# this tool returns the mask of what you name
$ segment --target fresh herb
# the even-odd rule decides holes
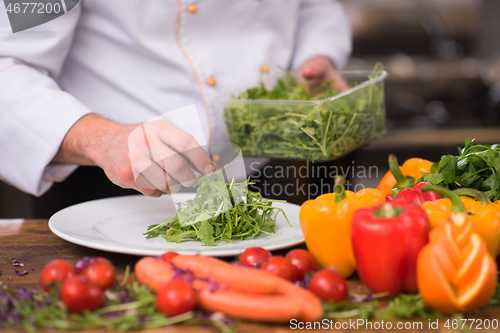
[[[384,91],[382,85],[374,83],[334,100],[329,99],[339,93],[330,81],[309,93],[305,84],[299,83],[289,71],[284,79],[279,79],[273,90],[267,90],[262,83],[258,87],[249,89],[230,101],[224,111],[224,115],[230,140],[241,148],[243,156],[265,156],[279,158],[307,159],[312,161],[334,159],[383,134],[385,127]],[[369,79],[380,76],[383,70],[381,65],[377,65]],[[274,100],[287,101],[273,103]]]
[[[444,316],[443,314],[428,307],[423,301],[420,294],[405,294],[401,293],[390,299],[384,298],[387,294],[366,295],[351,293],[351,300],[336,303],[332,302],[323,303],[326,318],[334,318],[338,319],[356,317],[367,320],[375,319],[376,320],[413,319],[436,319]],[[481,310],[484,310],[488,308],[500,306],[500,280],[497,284],[495,294]],[[462,318],[465,314],[453,314],[452,318]],[[477,311],[468,314],[471,315],[477,313]]]
[[[324,303],[325,317],[330,318],[342,318],[359,317],[362,319],[378,319],[382,320],[399,319],[427,319],[438,318],[442,316],[440,313],[431,309],[425,305],[419,294],[398,294],[397,296],[389,300],[377,295],[370,297],[364,297],[361,301],[355,302],[346,301],[337,303]]]
[[[176,216],[161,223],[149,226],[145,234],[147,238],[161,236],[170,242],[180,243],[187,238],[191,238],[200,241],[209,246],[215,246],[223,241],[242,240],[250,239],[263,233],[275,235],[274,229],[277,215],[281,213],[288,219],[282,209],[272,206],[273,202],[284,202],[279,200],[264,199],[260,193],[247,190],[248,180],[242,183],[237,183],[233,180],[229,185],[224,181],[219,172],[208,176],[200,177],[195,180],[193,186],[197,187],[197,192],[194,198],[183,203],[179,203]]]
[[[89,329],[102,328],[121,331],[139,329],[163,327],[180,322],[187,324],[207,324],[220,328],[222,332],[233,332],[232,323],[226,320],[211,317],[202,313],[189,312],[175,317],[168,318],[156,310],[155,299],[155,294],[144,285],[134,282],[130,284],[119,285],[105,292],[105,302],[103,307],[93,312],[85,312],[81,315],[68,313],[63,304],[59,299],[57,290],[53,290],[49,293],[36,289],[30,290],[24,287],[20,288],[13,288],[0,284],[0,329],[5,329],[11,327],[21,327],[29,333],[36,332],[37,328],[50,328],[68,330]]]
[[[429,181],[431,184],[444,186],[452,190],[464,187],[471,188],[484,192],[492,201],[500,200],[500,144],[488,145],[473,145],[474,139],[466,139],[464,148],[458,148],[459,154],[456,156],[448,155],[442,156],[440,161],[433,164],[429,173],[424,173],[420,180]]]
[[[155,295],[145,286],[135,283],[122,287],[116,288],[105,292],[105,306],[94,312],[86,312],[81,315],[67,313],[63,304],[59,299],[57,291],[53,290],[49,293],[44,292],[37,289],[29,290],[25,288],[10,288],[4,285],[0,292],[0,328],[21,326],[28,332],[35,332],[37,328],[54,328],[68,330],[72,330],[88,328],[104,328],[116,330],[124,330],[151,327],[160,327],[179,322],[185,321],[193,317],[192,313],[187,314],[173,318],[167,318],[156,311],[155,302]]]

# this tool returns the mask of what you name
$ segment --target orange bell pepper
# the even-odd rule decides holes
[[[491,202],[485,194],[476,190],[464,188],[453,191],[460,196],[460,200],[466,212],[472,214],[470,217],[475,224],[475,229],[485,240],[488,252],[494,257],[500,254],[500,206]],[[427,214],[432,228],[436,227],[441,220],[446,220],[452,212],[452,203],[449,198],[445,198],[432,202],[424,202],[421,206]],[[472,199],[471,196],[479,200]]]
[[[413,183],[409,187],[415,184],[422,176],[422,172],[430,173],[430,167],[434,164],[427,160],[422,159],[418,158],[413,158],[406,160],[400,168],[400,169],[404,176],[411,177],[413,178]],[[393,188],[397,182],[390,170],[384,176],[376,188],[386,194],[390,194]],[[389,157],[389,160],[396,158],[392,153]]]
[[[420,252],[417,261],[417,280],[419,291],[424,302],[430,307],[447,314],[458,312],[462,313],[475,310],[486,304],[495,293],[497,278],[496,273],[497,269],[496,264],[492,257],[487,251],[486,244],[482,237],[475,230],[475,225],[471,218],[466,214],[463,205],[457,195],[446,189],[435,186],[427,186],[428,189],[450,197],[455,213],[451,213],[448,219],[442,220],[436,228],[432,229],[429,236],[430,241]]]
[[[428,201],[421,204],[421,208],[423,208],[427,215],[429,219],[430,225],[432,228],[437,226],[441,220],[446,220],[450,217],[452,205],[450,199],[445,198],[434,201]]]
[[[351,223],[354,212],[359,208],[372,206],[385,202],[384,193],[374,189],[365,189],[355,193],[344,190],[345,179],[342,177],[336,177],[335,193],[324,194],[318,197],[314,200],[308,200],[302,204],[299,216],[300,223],[308,249],[322,267],[335,266],[342,277],[349,277],[356,269],[356,264],[352,248],[351,237]]]

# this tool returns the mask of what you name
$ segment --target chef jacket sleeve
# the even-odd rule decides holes
[[[352,49],[352,41],[351,36],[350,23],[341,3],[331,0],[303,0],[300,7],[298,27],[296,34],[296,40],[294,54],[291,69],[295,70],[306,61],[315,56],[326,56],[333,60],[337,69],[343,68],[346,64]]]
[[[6,11],[4,6],[0,6],[0,179],[28,193],[39,196],[49,189],[52,183],[64,180],[78,166],[51,162],[69,129],[83,116],[92,112],[75,98],[61,89],[56,82],[72,43],[74,31],[79,19],[81,6],[77,6],[68,13],[40,26],[16,33],[12,33]]]

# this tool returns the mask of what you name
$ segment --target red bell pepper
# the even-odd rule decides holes
[[[407,188],[400,190],[397,194],[395,200],[393,194],[388,194],[385,198],[386,202],[395,201],[405,203],[415,203],[419,205],[427,201],[433,201],[441,199],[440,195],[435,192],[429,192],[423,193],[421,189],[422,185],[432,185],[431,183],[425,182],[419,182],[412,188]]]
[[[399,201],[405,203],[415,203],[419,205],[427,201],[434,201],[441,198],[439,194],[435,192],[429,192],[423,193],[421,189],[421,185],[433,185],[427,182],[420,182],[414,185],[415,179],[410,176],[404,176],[399,166],[396,156],[391,154],[388,161],[390,170],[397,182],[392,194],[388,194],[386,197],[386,202],[395,201]]]
[[[368,288],[377,293],[383,293],[387,292],[390,297],[400,292],[417,292],[416,269],[417,257],[421,249],[428,243],[429,221],[425,211],[417,205],[394,201],[371,207],[358,209],[353,216],[351,232],[353,250],[357,264],[359,275]]]

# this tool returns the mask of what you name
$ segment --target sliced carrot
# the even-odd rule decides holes
[[[281,279],[270,273],[246,267],[236,266],[214,258],[208,257],[189,255],[180,255],[172,258],[172,263],[176,266],[182,269],[191,271],[196,276],[202,278],[208,278],[220,285],[232,290],[244,292],[263,294],[272,294],[278,292],[278,286],[281,282]]]
[[[292,318],[299,318],[301,315],[301,307],[287,297],[282,295],[267,295],[252,293],[246,293],[233,290],[221,289],[211,290],[208,283],[200,281],[195,281],[193,285],[198,292],[199,297],[198,299],[200,307],[205,310],[211,312],[221,312],[228,315],[244,319],[260,321],[264,322],[281,323],[289,322]]]
[[[149,286],[149,288],[156,292],[158,292],[163,285],[171,280],[175,273],[175,272],[168,263],[162,261],[151,257],[144,257],[137,262],[135,266],[135,274],[137,278],[140,282]]]

